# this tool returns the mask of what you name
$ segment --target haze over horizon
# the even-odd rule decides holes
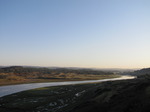
[[[149,50],[150,46],[150,0],[123,0],[125,1],[116,0],[46,0],[0,0],[0,65],[3,66],[19,65],[36,66],[47,66],[70,67],[102,68],[143,68],[150,67],[150,54]]]

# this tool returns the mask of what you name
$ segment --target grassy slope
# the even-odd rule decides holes
[[[135,79],[133,80],[121,81],[117,81],[113,82],[103,83],[100,87],[99,86],[95,92],[94,96],[78,106],[71,111],[72,112],[150,112],[150,80],[148,79]]]
[[[119,76],[111,72],[104,72],[99,70],[85,69],[77,69],[59,68],[55,69],[43,68],[25,67],[19,66],[14,66],[10,67],[0,68],[0,85],[7,85],[14,84],[27,83],[50,82],[71,81],[88,80],[97,80],[99,79],[114,78]]]

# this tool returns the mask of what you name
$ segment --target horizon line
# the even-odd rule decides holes
[[[16,66],[29,67],[42,67],[49,68],[47,67],[54,68],[75,68],[88,69],[128,69],[132,70],[135,69],[133,70],[137,69],[150,68],[148,67],[139,67],[135,68],[137,67],[133,68],[121,67],[107,67],[109,68],[105,67],[80,67],[74,66],[76,67],[70,66],[65,67],[67,66],[47,66],[33,65],[0,65],[0,67],[9,67],[13,66],[11,67]]]

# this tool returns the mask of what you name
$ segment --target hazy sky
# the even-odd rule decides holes
[[[137,68],[150,67],[150,0],[0,0],[0,65],[22,65],[45,66],[75,67],[85,67],[108,68]]]

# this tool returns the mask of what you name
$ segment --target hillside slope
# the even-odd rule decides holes
[[[98,70],[88,69],[83,69],[63,68],[56,68],[32,67],[13,66],[12,66],[10,67],[8,67],[0,68],[0,85],[14,84],[21,83],[41,82],[53,82],[64,81],[81,80],[93,80],[102,79],[111,78],[120,77],[116,74],[115,74],[112,72]]]
[[[137,79],[123,81],[107,82],[102,84],[96,89],[95,93],[91,98],[87,100],[83,103],[73,109],[71,112],[150,112],[150,68],[143,68],[145,69],[138,70],[132,73],[132,75],[136,75],[137,77]]]
[[[132,72],[131,75],[138,75],[136,76],[141,75],[150,74],[150,68],[143,68],[143,69]]]
[[[149,78],[142,77],[137,79],[131,80],[122,81],[108,82],[101,84],[96,90],[94,95],[83,103],[77,106],[71,111],[69,112],[150,112],[150,82]]]

